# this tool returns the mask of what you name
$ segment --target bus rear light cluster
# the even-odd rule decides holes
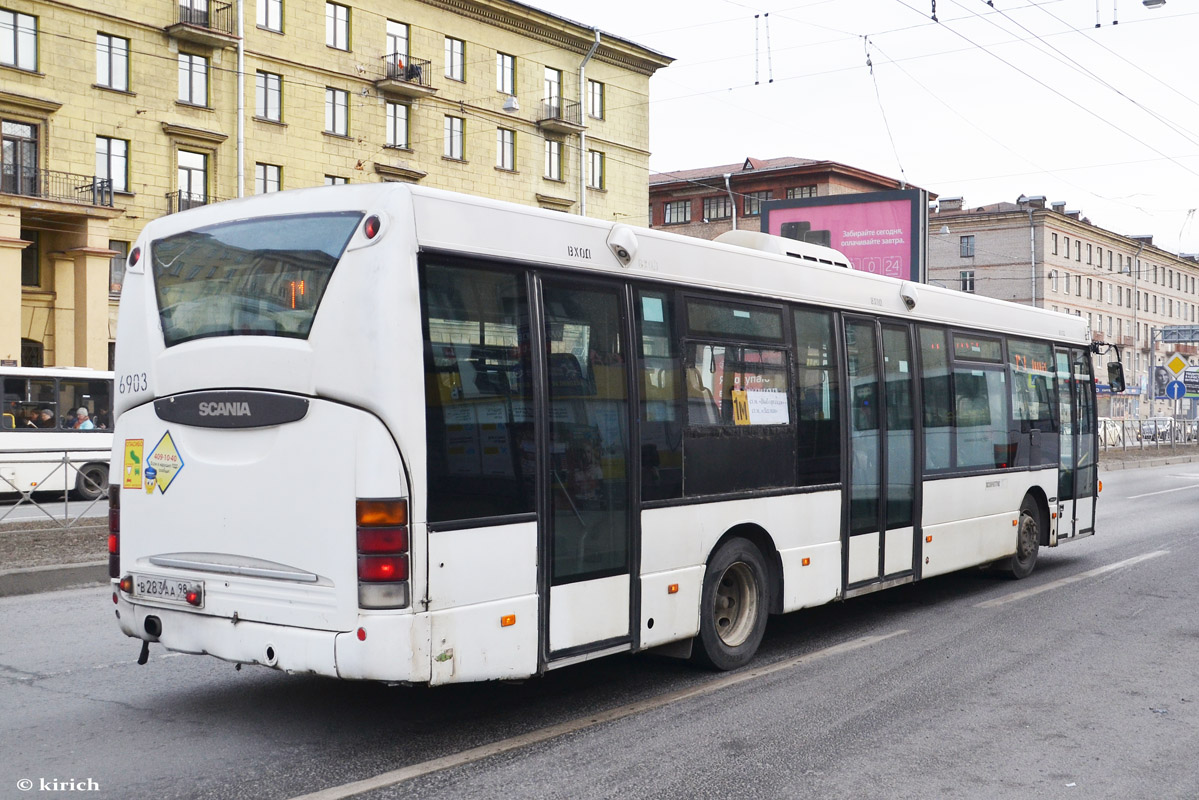
[[[108,496],[109,500],[109,519],[108,552],[109,558],[108,573],[110,578],[118,578],[120,574],[119,557],[120,553],[120,484],[114,484],[109,486]]]
[[[359,499],[356,504],[356,541],[359,607],[373,609],[395,609],[408,607],[410,602],[409,565],[409,538],[406,500]]]

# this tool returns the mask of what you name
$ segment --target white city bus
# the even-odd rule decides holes
[[[112,421],[113,373],[81,368],[36,368],[0,367],[0,499],[35,492],[75,492],[88,501],[100,497],[108,488],[108,462],[112,445]]]
[[[129,256],[119,319],[110,570],[120,626],[127,635],[177,651],[344,678],[436,684],[523,677],[602,655],[655,648],[729,670],[750,660],[769,616],[988,563],[1021,578],[1033,569],[1039,548],[1092,533],[1096,493],[1094,384],[1086,324],[1077,318],[850,270],[835,250],[759,235],[715,243],[407,185],[377,184],[274,193],[170,215],[148,224]]]

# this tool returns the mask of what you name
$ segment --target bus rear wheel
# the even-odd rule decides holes
[[[746,539],[734,538],[722,545],[710,559],[705,574],[701,602],[700,627],[698,639],[699,647],[694,649],[693,658],[698,663],[720,670],[731,670],[741,667],[752,659],[762,640],[768,614],[768,580],[766,567],[759,549]]]
[[[1001,572],[1015,579],[1021,579],[1027,577],[1032,573],[1038,559],[1040,540],[1040,511],[1035,501],[1027,496],[1021,506],[1018,524],[1017,547],[1016,551],[1010,558],[1000,564]]]
[[[107,491],[108,475],[107,465],[102,464],[87,464],[79,469],[77,474],[76,491],[82,499],[90,501],[105,495]]]

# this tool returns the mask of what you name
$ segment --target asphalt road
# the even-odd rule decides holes
[[[1034,576],[1016,583],[979,572],[958,574],[771,620],[760,656],[747,671],[723,676],[652,656],[612,657],[514,685],[490,684],[430,689],[346,683],[233,666],[209,658],[167,655],[155,647],[148,665],[136,666],[137,643],[118,634],[107,589],[91,588],[0,599],[0,719],[0,797],[75,796],[75,792],[40,791],[43,780],[95,782],[89,796],[142,798],[347,796],[349,782],[377,779],[367,798],[845,797],[850,798],[1195,798],[1199,792],[1199,616],[1196,511],[1199,506],[1199,464],[1107,473],[1096,536],[1043,552]]]

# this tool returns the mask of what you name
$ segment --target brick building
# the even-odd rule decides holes
[[[650,219],[652,227],[668,227],[674,232],[711,240],[732,228],[760,231],[760,209],[762,201],[800,198],[909,188],[897,180],[835,162],[788,157],[770,159],[749,158],[739,163],[650,175]]]
[[[1153,400],[1155,370],[1175,351],[1193,364],[1199,363],[1199,349],[1194,345],[1167,345],[1152,341],[1152,331],[1164,326],[1197,324],[1199,305],[1199,260],[1194,256],[1172,254],[1153,245],[1152,236],[1129,236],[1102,229],[1063,202],[1046,203],[1045,197],[1021,197],[1017,201],[967,208],[961,198],[941,197],[930,215],[929,280],[949,287],[1086,318],[1090,324],[1094,341],[1120,344],[1128,389],[1123,395],[1100,394],[1100,416],[1137,417],[1180,414],[1195,417],[1194,402]],[[1102,390],[1106,383],[1106,364],[1117,357],[1114,352],[1095,357],[1095,373]]]
[[[333,183],[388,180],[407,181],[608,219],[641,219],[648,201],[648,78],[672,59],[641,46],[510,0],[351,0],[289,4],[279,0],[175,0],[132,4],[118,0],[0,0],[0,116],[4,134],[0,190],[0,362],[108,367],[125,253],[146,220],[189,207],[252,193]]]

